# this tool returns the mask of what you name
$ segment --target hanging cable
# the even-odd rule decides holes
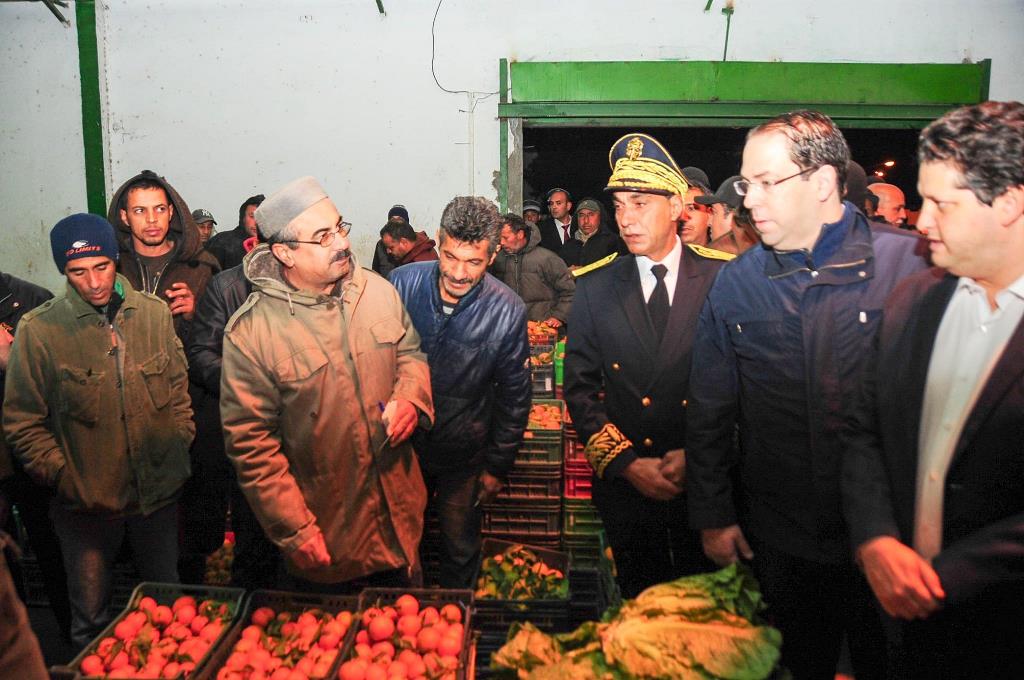
[[[435,68],[436,46],[436,21],[441,6],[444,0],[439,0],[434,13],[431,28],[431,73],[437,87],[446,93],[475,95],[478,93],[465,90],[451,90],[442,86],[437,77]],[[481,101],[500,92],[495,90],[494,92],[484,93],[484,96],[475,100],[472,108],[475,109],[475,104]]]

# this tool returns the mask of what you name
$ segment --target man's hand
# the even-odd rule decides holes
[[[476,501],[476,504],[488,503],[504,488],[504,483],[498,478],[483,470],[478,479],[478,484],[479,488]]]
[[[659,467],[661,472],[664,477],[681,488],[685,488],[685,452],[682,448],[667,451],[661,459]]]
[[[558,328],[562,326],[563,322],[556,318],[551,317],[542,322],[546,325],[552,328]]]
[[[318,528],[313,537],[308,540],[290,555],[293,562],[300,570],[307,570],[330,565],[331,559],[322,533]]]
[[[887,613],[894,617],[905,619],[925,619],[938,609],[945,594],[938,576],[930,564],[911,548],[891,536],[882,536],[862,544],[857,551],[870,586]]]
[[[181,282],[173,283],[170,289],[165,290],[165,294],[169,300],[169,307],[172,315],[182,314],[186,320],[190,320],[193,315],[195,307],[195,298],[193,293],[187,283]]]
[[[682,487],[668,479],[660,471],[661,459],[655,458],[638,458],[627,466],[622,473],[624,478],[628,481],[643,495],[658,501],[668,501],[682,493]]]
[[[396,446],[410,437],[414,431],[418,421],[418,415],[416,407],[409,401],[405,399],[394,399],[395,406],[393,415],[391,415],[386,431],[392,446]]]
[[[735,562],[741,557],[747,560],[753,559],[753,553],[739,526],[734,524],[723,528],[705,529],[701,531],[702,542],[705,555],[716,564],[723,567]]]
[[[13,336],[2,326],[0,326],[0,371],[6,371],[10,355],[11,347],[13,340]]]

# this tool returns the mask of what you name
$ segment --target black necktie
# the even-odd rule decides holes
[[[667,267],[662,264],[655,264],[650,269],[658,281],[648,301],[648,310],[656,332],[659,343],[663,335],[668,321],[670,306],[667,288],[664,280],[667,273]]]

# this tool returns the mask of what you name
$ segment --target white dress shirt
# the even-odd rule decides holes
[[[664,279],[668,294],[670,307],[673,301],[681,261],[682,247],[680,239],[676,235],[673,248],[665,258],[659,262],[645,256],[636,256],[635,260],[638,270],[642,290],[645,301],[649,301],[658,280],[651,271],[651,267],[655,264],[662,264],[666,266],[667,272]]]
[[[572,234],[571,216],[568,216],[564,223],[555,218],[552,218],[555,226],[557,230],[558,236],[563,245],[567,241],[565,227],[569,227],[570,239]]]
[[[1010,338],[1024,315],[1024,276],[995,296],[996,310],[990,307],[985,290],[973,279],[961,277],[940,323],[929,365],[921,415],[914,528],[914,549],[926,559],[931,559],[942,550],[944,488],[946,475],[965,423]]]

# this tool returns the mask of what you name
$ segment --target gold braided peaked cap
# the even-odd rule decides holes
[[[631,191],[667,195],[672,194],[685,195],[689,187],[680,169],[668,151],[654,138],[642,133],[631,133],[622,137],[614,143],[609,152],[609,164],[613,172],[604,191]]]

